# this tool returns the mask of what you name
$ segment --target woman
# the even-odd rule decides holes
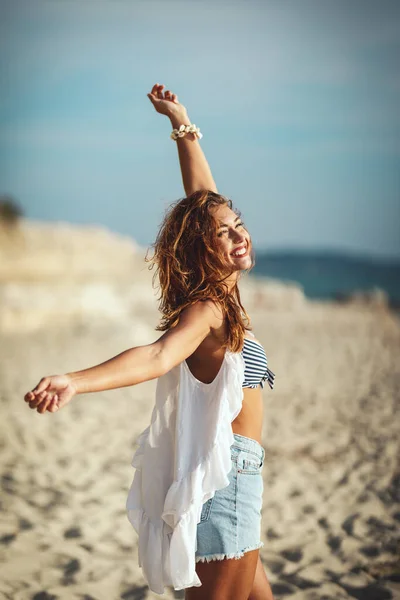
[[[156,378],[159,384],[175,372],[186,373],[190,385],[189,402],[195,402],[199,385],[206,399],[220,374],[228,356],[242,360],[234,364],[241,365],[240,411],[232,421],[230,432],[234,441],[231,447],[231,462],[223,477],[229,477],[223,485],[214,485],[201,506],[200,520],[196,519],[196,573],[200,583],[186,589],[185,600],[272,600],[273,596],[259,556],[262,491],[261,468],[265,453],[261,445],[262,409],[261,387],[266,379],[273,388],[274,374],[267,368],[264,350],[254,337],[249,337],[249,318],[241,303],[237,285],[241,272],[253,267],[253,255],[250,235],[228,199],[218,194],[210,169],[199,143],[200,131],[191,125],[186,109],[170,91],[163,91],[165,86],[156,84],[148,96],[157,112],[168,117],[174,129],[186,198],[174,204],[165,218],[157,238],[151,267],[156,263],[160,281],[162,322],[156,329],[166,332],[154,343],[129,349],[104,363],[82,371],[42,378],[37,386],[25,395],[25,401],[41,414],[61,410],[76,394],[100,391],[133,385]]]

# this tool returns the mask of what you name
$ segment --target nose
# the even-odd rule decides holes
[[[235,229],[234,230],[234,240],[236,240],[236,243],[240,243],[245,241],[246,237],[244,233],[240,232]]]

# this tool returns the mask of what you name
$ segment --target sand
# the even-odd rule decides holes
[[[385,308],[304,300],[268,305],[267,284],[255,295],[252,285],[243,292],[256,335],[266,348],[270,368],[276,373],[275,389],[264,388],[263,445],[265,449],[262,539],[266,545],[259,551],[276,599],[311,600],[357,598],[361,600],[400,598],[400,467],[399,463],[400,329],[399,316]],[[3,325],[0,348],[0,469],[2,485],[0,527],[0,598],[16,600],[84,599],[89,600],[183,598],[185,593],[168,588],[162,597],[149,591],[137,562],[137,536],[126,517],[125,502],[134,471],[130,464],[139,434],[148,424],[154,401],[155,380],[129,388],[79,396],[58,413],[41,415],[27,406],[22,397],[42,376],[90,367],[132,346],[149,343],[161,335],[153,329],[159,320],[147,275],[139,281],[140,291],[136,297],[134,285],[126,286],[129,310],[95,312],[90,319],[90,304],[80,305],[80,314],[71,310],[71,297],[83,284],[62,289],[53,279],[47,292],[42,281],[28,282],[14,272],[13,279],[3,277]],[[69,298],[65,309],[61,301],[29,312],[29,293]],[[114,282],[108,289],[116,291]]]

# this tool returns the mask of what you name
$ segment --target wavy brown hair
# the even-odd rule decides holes
[[[241,212],[233,208],[232,200],[212,191],[201,190],[173,203],[167,210],[155,241],[151,246],[155,253],[149,259],[146,252],[145,261],[150,263],[150,271],[156,264],[156,270],[153,276],[153,288],[158,274],[161,293],[159,299],[159,309],[162,314],[161,322],[155,329],[164,332],[177,324],[181,313],[186,307],[200,300],[212,299],[221,306],[227,327],[227,332],[223,346],[236,353],[242,350],[245,331],[251,329],[250,317],[242,305],[237,281],[230,292],[225,280],[232,272],[232,266],[227,263],[217,247],[217,222],[210,211],[211,207],[226,204],[240,217]],[[254,265],[254,253],[251,246],[251,267],[245,271],[250,272]],[[241,275],[239,271],[238,281]]]

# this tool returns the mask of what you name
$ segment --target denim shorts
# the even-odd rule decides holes
[[[229,485],[215,492],[214,496],[203,504],[200,521],[197,525],[197,547],[195,557],[195,562],[227,559],[232,558],[239,559],[248,551],[264,546],[260,539],[261,531],[261,515],[263,491],[262,469],[265,453],[264,449],[256,440],[234,433],[234,442],[231,447],[232,468],[229,474]]]

